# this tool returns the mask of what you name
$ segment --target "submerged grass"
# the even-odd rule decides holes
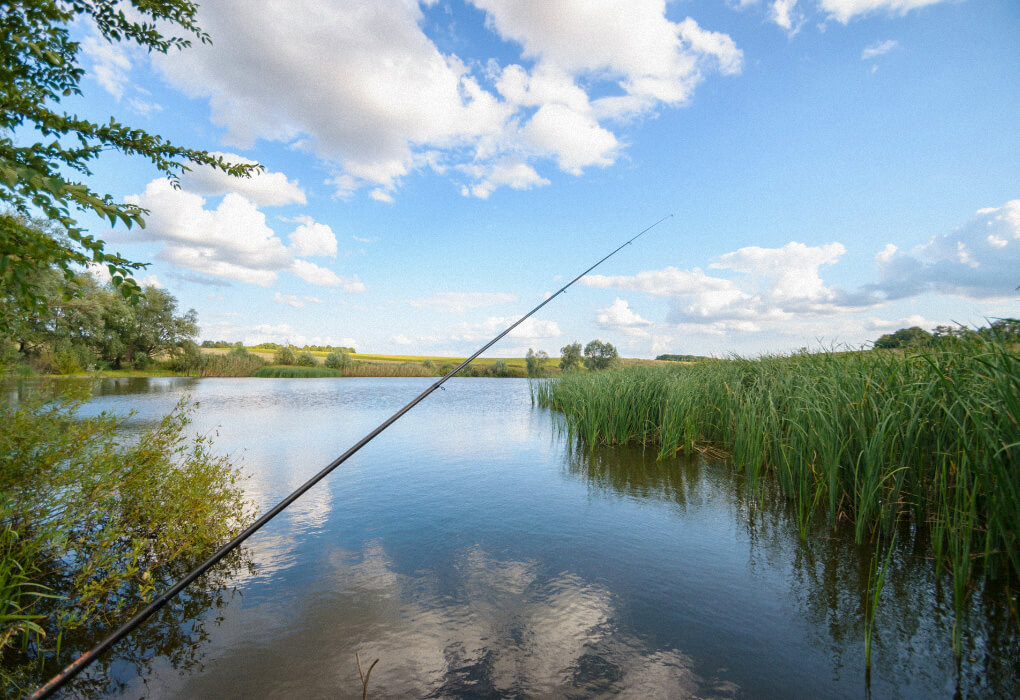
[[[588,445],[633,443],[655,447],[662,458],[683,451],[725,450],[733,467],[745,474],[751,486],[761,488],[767,476],[794,505],[802,538],[817,519],[852,522],[858,543],[891,538],[899,522],[927,535],[936,564],[950,572],[958,619],[976,576],[1005,579],[1015,588],[1020,578],[1020,353],[1008,343],[993,337],[953,341],[912,353],[892,351],[832,352],[746,359],[709,360],[682,366],[638,367],[595,373],[574,374],[533,385],[534,401],[564,413],[574,435]]]

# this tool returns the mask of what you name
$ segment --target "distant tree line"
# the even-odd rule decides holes
[[[595,339],[591,341],[582,349],[580,342],[574,342],[561,348],[561,357],[559,363],[560,368],[564,373],[578,370],[583,365],[587,370],[594,371],[608,369],[616,365],[619,359],[618,350],[610,343]]]
[[[1020,319],[1003,318],[994,320],[987,326],[972,329],[961,325],[954,326],[938,325],[931,333],[917,326],[900,329],[892,333],[883,335],[872,344],[875,349],[895,349],[918,348],[947,342],[980,338],[1004,340],[1008,342],[1020,342]]]
[[[192,309],[181,312],[174,296],[165,290],[151,286],[143,288],[131,302],[109,283],[103,283],[86,273],[66,273],[55,266],[32,271],[34,292],[40,303],[24,304],[8,279],[0,287],[0,365],[7,367],[20,366],[39,372],[70,373],[93,369],[147,369],[158,360],[170,361],[196,355],[197,313]]]
[[[655,360],[660,361],[689,362],[694,362],[707,359],[711,359],[705,356],[684,354],[663,354],[656,357]]]
[[[288,347],[296,351],[319,352],[329,353],[334,352],[344,352],[350,354],[356,354],[356,350],[352,347],[324,345],[305,345],[300,347],[288,344],[281,344],[273,342],[265,342],[250,347],[251,350],[260,351],[271,352],[275,353],[285,347]],[[235,342],[220,340],[204,340],[201,344],[201,348],[231,348],[235,346]]]

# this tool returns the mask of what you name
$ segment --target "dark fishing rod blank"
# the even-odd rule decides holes
[[[261,528],[341,464],[465,367],[493,345],[587,274],[644,234],[673,215],[669,214],[641,231],[571,280],[557,291],[485,344],[448,373],[417,396],[264,514],[251,525],[218,549],[206,560],[94,647],[77,658],[30,696],[31,700],[49,697],[94,661],[104,652],[123,638],[180,593],[191,583]]]

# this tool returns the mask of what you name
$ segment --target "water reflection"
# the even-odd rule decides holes
[[[591,451],[572,444],[566,465],[569,475],[582,480],[594,492],[633,499],[669,502],[683,511],[689,506],[703,506],[713,499],[731,501],[740,500],[739,476],[700,455],[683,456],[668,460],[657,460],[653,449],[645,450],[638,447],[616,447]]]
[[[801,540],[793,510],[776,494],[749,493],[740,476],[725,464],[698,456],[656,462],[654,453],[635,448],[587,450],[573,446],[566,467],[569,476],[582,480],[592,493],[665,503],[690,516],[690,510],[724,502],[735,520],[742,523],[747,542],[747,569],[758,579],[783,579],[801,617],[809,623],[819,649],[826,649],[835,674],[863,666],[864,625],[870,563],[876,551],[873,544],[856,545],[850,524],[818,522],[807,540]],[[1020,667],[1020,650],[1015,613],[1001,602],[1016,596],[1003,583],[979,581],[971,592],[962,620],[964,656],[954,654],[951,637],[955,622],[950,575],[945,571],[936,573],[924,532],[910,526],[900,528],[875,620],[873,685],[888,689],[925,677],[922,686],[935,687],[947,695],[981,692],[1016,696],[1020,691],[1015,671]]]
[[[216,661],[216,674],[191,679],[173,692],[186,696],[238,696],[220,681],[242,672],[260,676],[251,680],[267,695],[348,695],[361,686],[352,661],[355,650],[365,659],[381,659],[371,676],[371,693],[380,697],[590,697],[604,694],[625,697],[731,697],[738,691],[732,684],[701,678],[691,670],[691,659],[675,648],[654,648],[620,626],[613,596],[606,587],[585,581],[571,573],[543,575],[539,562],[495,557],[477,545],[463,550],[443,580],[431,574],[403,575],[378,541],[357,552],[335,551],[331,556],[330,586],[307,597],[292,619],[226,650]],[[270,620],[250,610],[264,626]]]
[[[111,666],[125,697],[359,696],[361,687],[353,655],[382,659],[371,675],[374,697],[606,696],[643,697],[844,697],[867,692],[863,655],[863,605],[869,551],[823,522],[805,543],[783,501],[750,496],[731,468],[703,457],[662,461],[639,449],[575,450],[545,410],[531,408],[526,381],[463,379],[439,391],[248,541],[258,570],[237,572],[232,579],[241,593],[207,609],[199,641],[144,648],[141,678],[122,659]],[[150,380],[152,394],[126,382],[104,389],[88,410],[134,411],[139,424],[165,413],[187,390],[200,405],[193,428],[214,435],[217,449],[233,455],[252,476],[245,489],[263,511],[427,386],[426,379],[265,380],[249,379]],[[956,663],[951,646],[952,613],[946,580],[937,579],[922,545],[903,535],[879,608],[871,688],[876,696],[1011,695],[1018,661],[1016,625],[999,592],[975,590],[964,622],[967,653]]]

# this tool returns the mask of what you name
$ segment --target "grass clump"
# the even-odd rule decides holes
[[[242,377],[253,376],[261,369],[267,365],[266,360],[249,351],[242,346],[238,345],[225,354],[202,354],[198,368],[200,377]]]
[[[250,520],[250,510],[238,481],[240,473],[223,458],[212,455],[206,438],[186,438],[189,410],[185,403],[135,439],[125,438],[121,419],[106,415],[81,420],[74,415],[85,397],[35,395],[15,407],[0,408],[0,693],[6,698],[27,693],[140,609],[156,592],[164,590]],[[217,604],[243,554],[237,553],[221,568],[195,583],[181,605],[169,607],[155,622],[120,643],[120,659],[144,665],[153,654],[171,652],[186,643],[191,650],[203,635],[200,622],[189,628],[180,626]],[[105,676],[105,661],[71,688],[78,693],[102,692],[109,680]],[[191,652],[177,653],[175,663],[186,663]]]
[[[1020,352],[1002,338],[977,336],[910,351],[828,352],[756,359],[707,360],[687,365],[569,374],[559,381],[536,383],[532,392],[537,403],[563,412],[574,435],[588,445],[632,443],[655,446],[660,456],[709,449],[723,450],[752,486],[764,487],[766,476],[793,505],[803,538],[816,518],[852,523],[858,543],[891,537],[899,524],[908,524],[927,539],[936,565],[951,572],[958,618],[976,577],[1005,578],[1015,588],[1020,577]]]
[[[323,367],[289,366],[278,366],[274,365],[260,368],[251,376],[262,378],[311,378],[338,377],[342,376],[341,371]]]

